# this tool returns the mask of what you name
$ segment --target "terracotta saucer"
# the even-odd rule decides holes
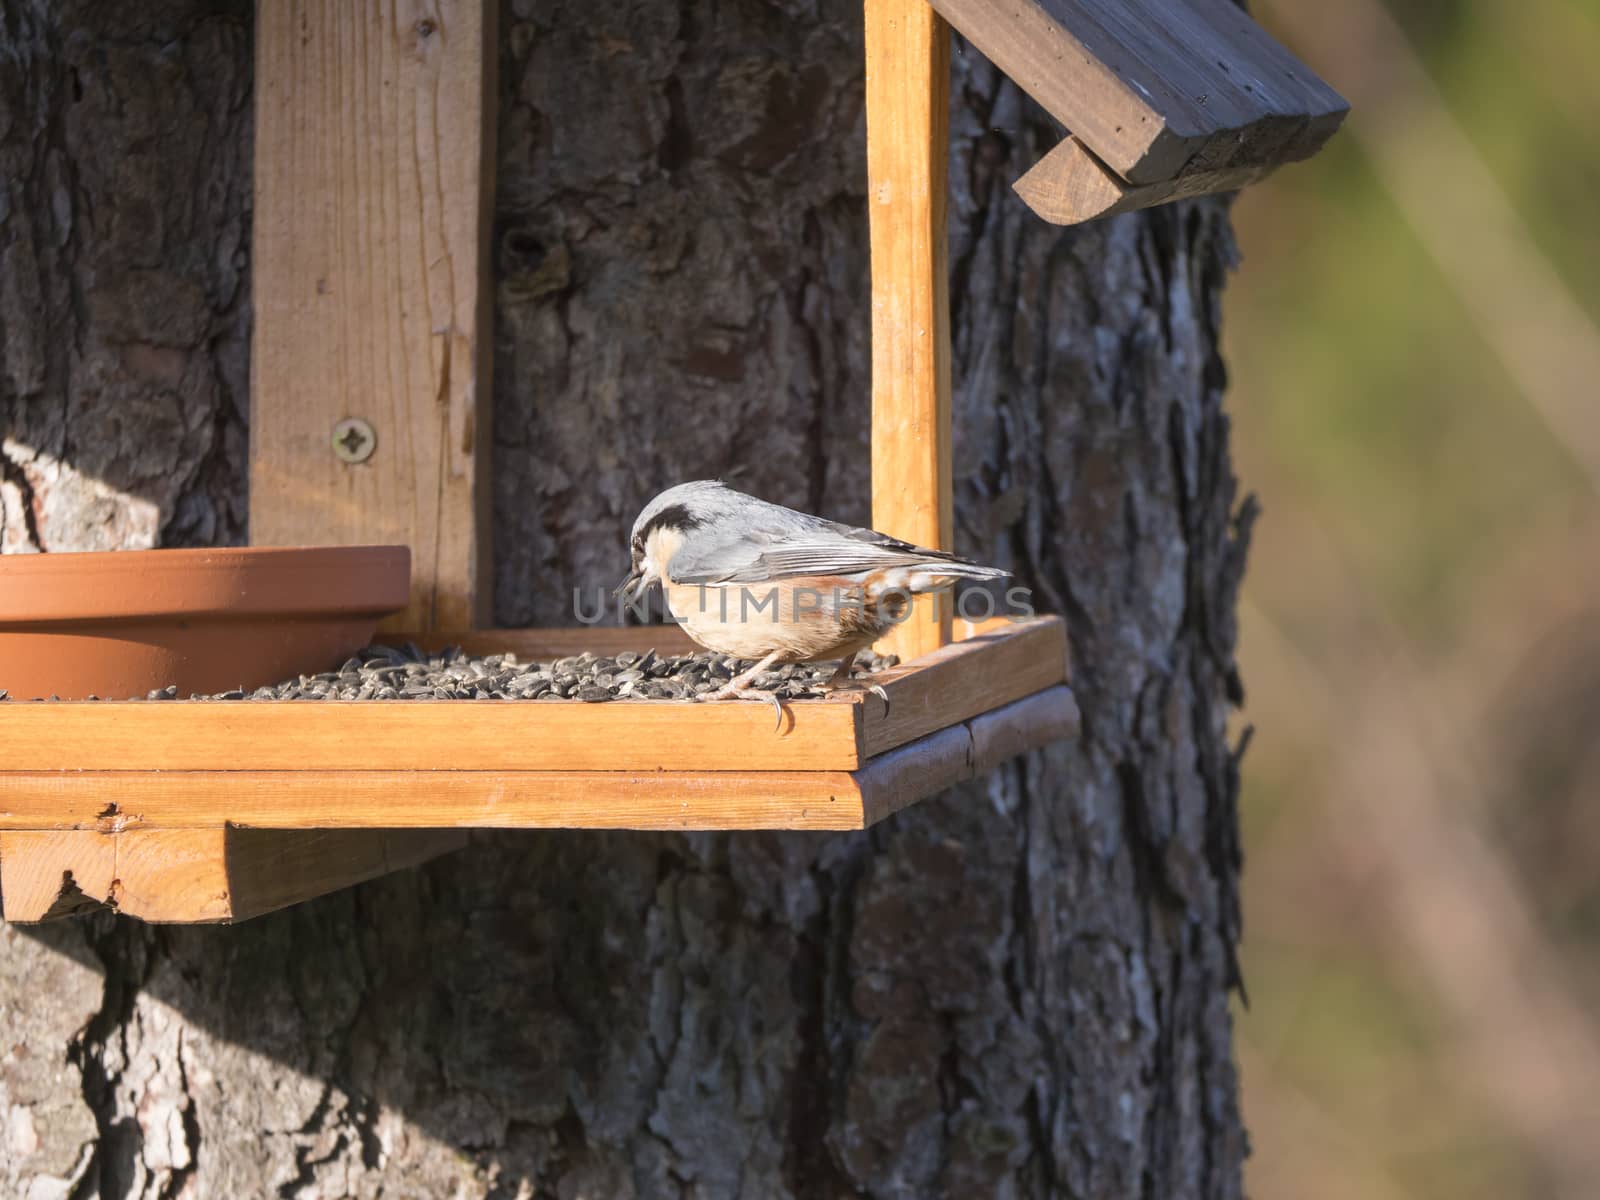
[[[380,618],[405,608],[409,595],[410,551],[405,545],[352,547],[191,549],[0,556],[0,686],[14,700],[58,696],[63,699],[141,697],[154,689],[176,684],[179,696],[253,688],[300,675],[334,669],[371,639]]]

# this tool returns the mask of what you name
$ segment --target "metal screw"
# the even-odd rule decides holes
[[[332,436],[332,446],[336,455],[346,463],[357,464],[365,461],[371,457],[376,447],[376,435],[371,425],[361,418],[346,418],[335,425]]]

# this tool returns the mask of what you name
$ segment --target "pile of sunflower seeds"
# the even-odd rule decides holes
[[[522,663],[513,653],[471,657],[455,647],[430,655],[409,644],[403,647],[369,646],[337,669],[250,691],[236,690],[210,695],[190,695],[190,700],[422,700],[520,699],[601,702],[632,698],[685,700],[716,690],[752,664],[709,652],[661,656],[653,651],[602,656],[586,653],[545,663]],[[837,663],[829,662],[780,667],[758,676],[752,685],[786,700],[819,698]],[[896,661],[867,652],[857,657],[853,674],[857,677],[891,666]],[[149,692],[147,700],[178,700],[176,687]]]

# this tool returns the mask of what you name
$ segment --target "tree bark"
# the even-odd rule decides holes
[[[1197,201],[1063,231],[1031,218],[1006,187],[1055,135],[990,64],[957,46],[951,196],[958,549],[1014,568],[1040,607],[1069,617],[1083,740],[1050,748],[855,835],[480,833],[467,852],[236,928],[153,928],[105,915],[0,933],[0,1193],[29,1197],[1017,1197],[1237,1197],[1244,1151],[1227,1007],[1238,928],[1237,771],[1224,723],[1236,692],[1233,614],[1252,508],[1235,508],[1217,343],[1220,284],[1234,252],[1223,203]],[[572,588],[613,584],[625,566],[623,531],[645,498],[665,484],[716,473],[778,501],[860,523],[868,518],[868,331],[860,19],[858,4],[516,0],[505,5],[496,232],[495,525],[497,618],[503,623],[569,623]],[[231,0],[139,4],[0,0],[0,543],[7,551],[244,540],[252,12]]]

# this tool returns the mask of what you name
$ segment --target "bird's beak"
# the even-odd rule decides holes
[[[647,585],[642,570],[636,567],[612,593],[613,597],[621,596],[630,604],[635,603]]]

